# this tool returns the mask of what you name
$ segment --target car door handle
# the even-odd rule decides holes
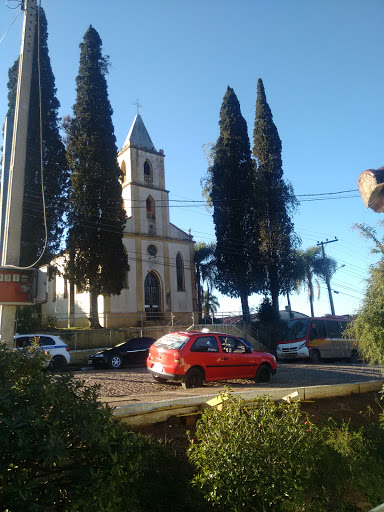
[[[228,357],[222,357],[222,360],[228,360]]]

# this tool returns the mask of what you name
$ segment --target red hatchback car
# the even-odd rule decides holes
[[[224,333],[192,331],[186,332],[174,332],[164,336],[151,345],[147,362],[147,367],[156,381],[163,383],[168,380],[181,381],[184,388],[192,388],[202,386],[204,382],[235,379],[251,379],[257,382],[268,382],[271,375],[275,375],[277,366],[275,357],[270,353],[256,351],[238,338]]]

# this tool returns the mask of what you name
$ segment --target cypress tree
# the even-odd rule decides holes
[[[36,18],[36,24],[33,59],[29,110],[23,207],[20,262],[21,266],[28,266],[34,263],[42,255],[39,263],[46,263],[57,253],[61,245],[65,226],[64,219],[68,191],[69,177],[65,154],[65,148],[60,136],[58,111],[60,104],[56,96],[55,80],[50,61],[48,50],[48,39],[47,22],[44,10],[40,7],[39,14]],[[18,75],[18,58],[8,72],[8,117],[14,116]],[[45,206],[43,202],[40,144],[40,117],[41,120],[43,177]],[[45,243],[44,207],[47,221],[47,248],[42,256]],[[41,98],[41,117],[40,114],[40,96]]]
[[[253,154],[256,160],[257,169],[256,174],[255,201],[258,205],[257,228],[259,235],[259,251],[266,278],[266,285],[265,290],[271,297],[275,317],[279,318],[279,293],[288,292],[292,284],[291,274],[290,270],[292,265],[292,250],[299,242],[299,238],[295,234],[291,216],[298,204],[291,185],[285,182],[283,178],[282,159],[281,155],[282,145],[277,129],[274,123],[271,110],[267,102],[263,82],[259,78],[257,88],[256,115],[254,129],[254,141]]]
[[[91,299],[91,327],[98,327],[97,295],[120,294],[125,274],[128,268],[126,253],[122,241],[126,218],[122,199],[121,172],[117,162],[117,150],[112,119],[112,109],[109,101],[105,76],[108,70],[108,59],[102,55],[102,41],[97,31],[90,25],[80,46],[81,50],[79,72],[76,80],[77,86],[77,96],[73,111],[74,117],[68,122],[67,137],[67,157],[71,172],[71,182],[69,208],[69,227],[68,238],[69,262],[67,268],[67,277],[75,282],[79,291],[89,291]]]
[[[216,285],[221,292],[232,297],[240,297],[242,306],[244,321],[250,321],[248,298],[254,290],[254,274],[252,270],[252,258],[254,247],[253,194],[254,166],[251,157],[251,151],[246,122],[241,113],[239,102],[233,90],[229,86],[224,96],[220,114],[220,135],[213,149],[213,162],[208,172],[211,179],[211,199],[217,242],[215,254],[217,268]]]

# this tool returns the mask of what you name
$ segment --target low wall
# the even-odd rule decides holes
[[[150,425],[159,422],[167,421],[170,417],[182,414],[195,413],[203,410],[204,408],[216,406],[220,403],[220,399],[216,393],[211,395],[191,396],[154,402],[145,402],[137,404],[131,404],[117,407],[113,409],[113,414],[122,421],[134,427]],[[268,396],[274,401],[280,400],[289,395],[293,396],[293,400],[306,400],[326,398],[338,396],[346,396],[381,390],[383,386],[383,380],[370,381],[337,385],[310,386],[306,387],[269,389],[262,389],[240,392],[232,392],[233,395],[241,397],[244,401],[250,401],[259,396]]]

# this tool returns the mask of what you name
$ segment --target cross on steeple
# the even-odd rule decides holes
[[[135,102],[132,104],[136,105],[137,109],[137,115],[139,115],[139,109],[144,107],[140,104],[138,97]]]

